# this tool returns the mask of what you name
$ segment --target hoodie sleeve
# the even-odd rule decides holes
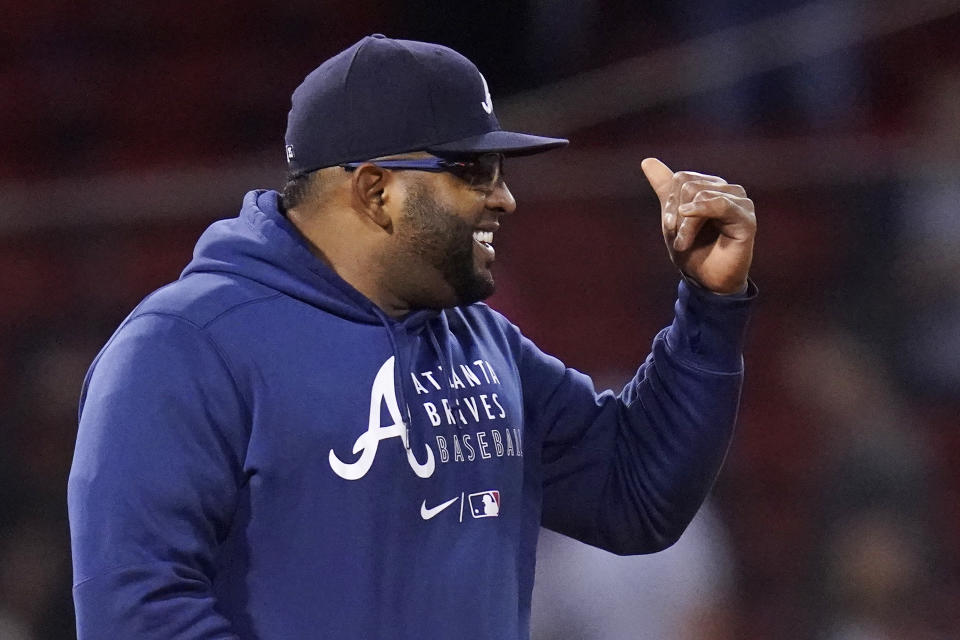
[[[216,550],[229,529],[240,484],[247,437],[247,412],[221,355],[202,329],[178,317],[152,314],[137,317],[127,322],[107,345],[89,371],[81,403],[80,427],[67,491],[75,578],[73,590],[77,617],[78,638],[199,639],[234,638],[228,620],[218,613],[210,583]]]
[[[695,515],[718,474],[730,442],[738,409],[743,370],[741,353],[748,313],[756,289],[752,282],[745,296],[720,296],[680,283],[674,322],[655,337],[650,355],[618,397],[608,391],[597,395],[590,379],[541,351],[524,337],[520,365],[528,427],[540,436],[543,477],[543,526],[617,554],[654,553],[675,543]]]

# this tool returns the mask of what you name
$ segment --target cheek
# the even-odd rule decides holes
[[[468,234],[472,234],[482,217],[483,213],[482,200],[479,207],[477,200],[469,199],[463,199],[467,201],[461,201],[458,206],[452,207],[447,210],[452,219],[456,220],[456,225]]]
[[[461,184],[447,185],[445,180],[453,180],[452,176],[439,174],[435,183],[421,182],[407,193],[404,203],[405,215],[401,222],[402,234],[418,243],[417,252],[429,252],[431,247],[444,251],[463,251],[472,244],[472,232],[483,211],[483,200],[477,192],[467,189]]]
[[[484,209],[486,197],[483,193],[468,187],[462,181],[451,175],[446,173],[438,175],[443,178],[432,194],[436,205],[441,209],[449,213],[454,214],[472,228]]]

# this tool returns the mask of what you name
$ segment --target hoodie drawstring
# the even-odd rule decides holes
[[[394,384],[398,397],[399,408],[404,427],[402,440],[406,449],[411,449],[411,435],[412,415],[406,395],[403,377],[407,374],[410,367],[408,363],[409,358],[403,358],[388,317],[378,309],[373,309],[386,331],[394,356],[394,365],[393,370]]]
[[[412,414],[407,397],[405,377],[417,375],[413,370],[414,363],[414,342],[409,339],[405,355],[398,341],[393,322],[378,308],[374,311],[387,333],[394,356],[394,384],[397,391],[398,406],[403,422],[403,441],[406,449],[411,449]],[[440,382],[444,399],[456,418],[458,429],[462,429],[464,419],[460,408],[461,400],[459,391],[453,382],[454,374],[453,353],[448,319],[444,313],[439,314],[442,330],[442,339],[438,339],[437,335],[433,328],[433,320],[425,322],[422,328],[426,332],[428,340],[433,349],[441,371]],[[407,333],[405,327],[400,327],[401,332]]]
[[[427,330],[438,359],[444,372],[444,392],[446,401],[454,413],[455,418],[461,418],[456,420],[458,429],[463,429],[463,421],[460,408],[460,393],[453,381],[454,373],[453,369],[454,365],[453,361],[452,344],[448,337],[450,334],[448,318],[441,312],[440,316],[445,343],[442,348],[430,324],[427,325]]]

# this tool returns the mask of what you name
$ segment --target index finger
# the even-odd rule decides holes
[[[673,193],[675,188],[674,181],[674,173],[668,166],[658,159],[650,157],[642,160],[641,167],[648,181],[657,195],[662,205],[665,205],[667,198]]]

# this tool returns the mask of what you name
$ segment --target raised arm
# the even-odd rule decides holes
[[[525,410],[531,430],[541,438],[541,462],[544,473],[542,523],[549,528],[617,553],[642,553],[660,550],[678,539],[711,488],[728,449],[738,410],[743,371],[741,352],[750,303],[757,290],[747,282],[757,224],[752,204],[741,187],[712,176],[691,172],[673,172],[660,161],[650,158],[642,166],[661,203],[661,229],[671,258],[686,277],[680,285],[674,322],[654,339],[650,355],[618,397],[609,392],[597,396],[589,379],[539,351],[530,341],[522,341],[521,373],[525,391]]]
[[[618,396],[608,391],[597,395],[589,378],[548,356],[524,338],[521,368],[525,391],[525,411],[530,429],[541,437],[541,463],[543,471],[543,526],[621,555],[659,551],[677,540],[709,492],[723,462],[735,424],[742,380],[741,347],[751,296],[721,297],[681,282],[674,323],[655,338],[649,357]]]

